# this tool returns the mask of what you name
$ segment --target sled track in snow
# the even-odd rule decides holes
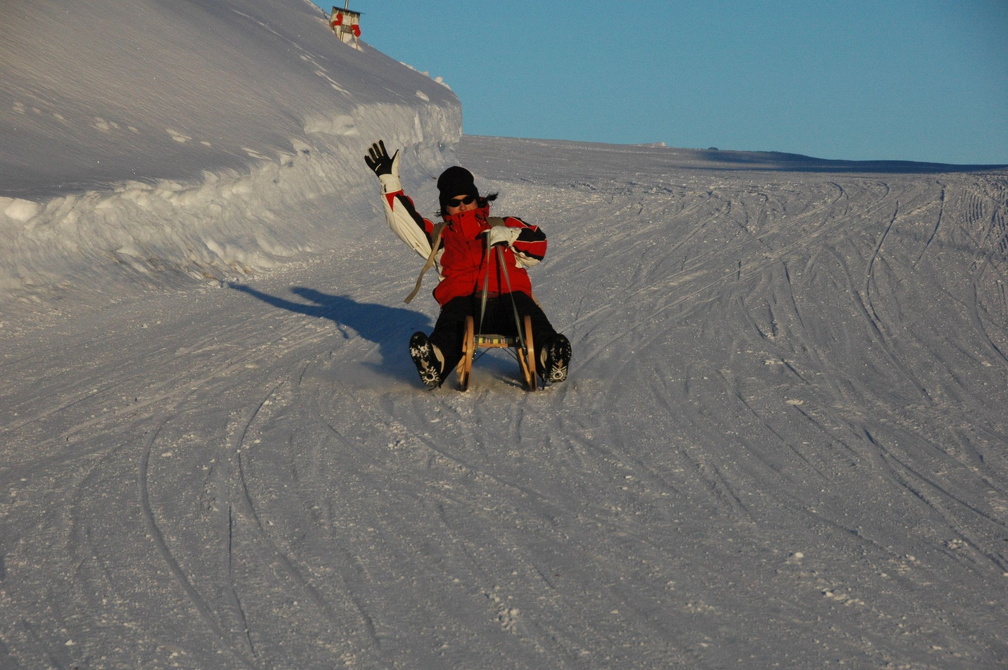
[[[227,633],[212,608],[189,578],[173,554],[157,521],[150,500],[150,493],[148,483],[149,475],[150,455],[158,435],[170,418],[165,418],[160,425],[150,431],[145,441],[139,468],[140,476],[139,480],[140,500],[148,532],[157,549],[161,559],[184,592],[189,601],[206,623],[221,640],[233,643],[233,637]],[[247,648],[243,649],[231,647],[234,657],[240,660],[245,667],[256,667],[253,661],[255,651],[251,641],[246,637]],[[248,657],[249,652],[253,658]]]

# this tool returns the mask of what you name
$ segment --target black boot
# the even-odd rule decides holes
[[[409,345],[410,354],[416,366],[422,382],[426,386],[431,389],[437,388],[443,383],[442,372],[442,363],[437,357],[433,346],[426,335],[422,332],[416,332],[411,337]]]
[[[544,358],[541,373],[544,382],[551,383],[563,382],[567,376],[569,363],[572,355],[572,348],[567,338],[563,334],[558,334],[543,351]]]

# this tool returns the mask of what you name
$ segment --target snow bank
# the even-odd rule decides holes
[[[334,38],[320,9],[304,0],[202,1],[181,5],[142,1],[125,8],[110,0],[86,0],[69,4],[45,0],[6,8],[0,36],[0,186],[0,288],[6,296],[36,302],[110,280],[135,279],[162,282],[177,277],[216,280],[261,269],[308,252],[331,248],[358,223],[374,216],[374,181],[361,160],[370,142],[380,136],[411,154],[404,178],[419,179],[448,163],[461,134],[460,102],[447,87],[367,47],[359,52]],[[330,225],[319,227],[318,209],[331,212]]]

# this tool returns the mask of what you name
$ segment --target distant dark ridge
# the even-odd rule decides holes
[[[710,149],[692,151],[700,161],[721,164],[716,166],[707,166],[711,169],[730,168],[734,165],[739,169],[754,169],[778,171],[914,174],[991,171],[1006,169],[1008,164],[998,165],[968,165],[892,160],[881,160],[859,161],[822,159],[796,154],[781,152],[751,152]]]
[[[541,152],[551,146],[571,148],[585,152],[585,156],[612,158],[615,166],[629,154],[645,152],[652,160],[652,165],[669,169],[704,170],[742,170],[788,172],[865,174],[924,174],[994,172],[1008,169],[1008,164],[955,164],[893,160],[839,160],[818,158],[787,152],[722,150],[714,147],[707,149],[689,149],[666,146],[662,143],[640,144],[617,144],[581,141],[532,138],[509,138],[463,134],[462,147],[471,142],[476,144],[504,140],[512,147],[522,147],[532,152]]]

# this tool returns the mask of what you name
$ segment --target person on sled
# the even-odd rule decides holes
[[[410,351],[422,381],[428,388],[438,388],[461,360],[466,317],[471,315],[482,331],[508,336],[517,336],[517,323],[527,315],[531,318],[532,341],[537,347],[536,365],[538,374],[545,382],[556,383],[565,380],[572,351],[568,339],[556,331],[532,295],[531,283],[525,268],[537,264],[546,253],[547,239],[541,229],[512,216],[489,221],[490,204],[498,194],[481,197],[470,172],[459,166],[448,167],[438,178],[440,215],[444,223],[438,226],[418,214],[411,199],[403,193],[398,170],[399,151],[389,157],[383,140],[371,146],[365,162],[381,181],[386,219],[397,236],[425,258],[434,259],[435,243],[440,251],[440,281],[432,292],[441,309],[434,328],[429,336],[422,332],[413,333],[409,343]],[[500,244],[503,254],[487,252]]]

